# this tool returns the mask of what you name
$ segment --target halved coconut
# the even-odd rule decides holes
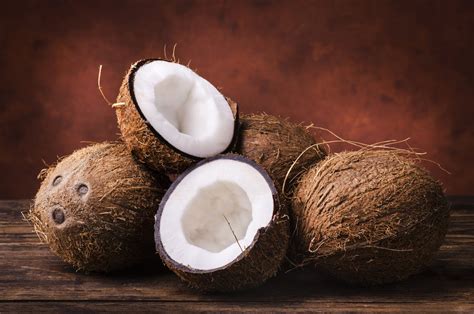
[[[194,287],[203,290],[229,291],[257,286],[276,273],[286,253],[289,236],[289,222],[286,208],[279,198],[274,184],[265,170],[252,161],[242,156],[229,154],[209,158],[189,169],[174,182],[163,198],[156,216],[155,231],[156,248],[165,264],[184,280]]]
[[[225,98],[213,85],[187,67],[177,63],[161,60],[151,59],[140,61],[134,64],[125,77],[117,99],[116,112],[122,136],[127,145],[140,160],[156,170],[164,170],[168,172],[181,172],[194,161],[223,153],[233,146],[238,117],[237,105],[230,100]]]

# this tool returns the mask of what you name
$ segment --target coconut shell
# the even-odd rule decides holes
[[[267,173],[255,163],[254,165],[264,176],[269,183],[273,193],[274,205],[273,217],[270,223],[264,228],[259,229],[251,245],[244,250],[234,261],[222,267],[211,270],[199,270],[177,263],[166,252],[160,238],[160,222],[163,208],[168,196],[186,175],[201,164],[222,157],[217,156],[206,159],[189,169],[174,181],[164,198],[156,215],[155,234],[156,249],[165,265],[174,272],[191,287],[203,291],[212,291],[225,292],[241,290],[256,287],[262,284],[277,273],[287,251],[289,242],[289,226],[288,203],[278,195],[277,188]],[[226,158],[242,159],[242,156],[227,153]]]
[[[146,120],[137,104],[132,87],[136,71],[142,66],[157,59],[147,59],[139,61],[132,65],[125,77],[120,88],[117,102],[120,105],[115,106],[118,124],[123,140],[139,161],[147,165],[152,169],[168,173],[180,173],[188,167],[201,159],[187,154],[178,150],[164,139],[161,135],[156,132]],[[227,97],[226,99],[235,117],[235,126],[234,139],[229,146],[226,151],[230,151],[235,145],[237,135],[238,121],[238,107],[236,103]]]
[[[266,114],[253,114],[249,115],[241,115],[240,122],[239,139],[237,147],[237,151],[241,154],[255,161],[266,169],[272,177],[281,187],[285,183],[285,192],[291,191],[293,184],[296,180],[305,170],[324,158],[326,153],[321,145],[316,145],[317,141],[313,136],[305,127],[300,124],[296,124],[280,118]],[[299,158],[300,154],[309,147],[311,147]],[[297,159],[299,160],[294,165],[290,173],[290,168]],[[288,173],[288,176],[285,182],[285,178]]]
[[[104,143],[90,146],[77,151],[43,173],[44,179],[34,201],[34,205],[30,211],[29,216],[39,237],[48,244],[54,253],[78,270],[107,272],[127,267],[140,262],[154,255],[153,233],[154,215],[168,184],[167,179],[157,174],[152,173],[134,160],[123,143]]]
[[[411,159],[405,157],[394,151],[365,151],[335,153],[311,169],[302,177],[295,191],[292,206],[293,237],[290,258],[297,263],[315,265],[344,281],[366,285],[377,284],[398,281],[418,272],[426,266],[443,241],[448,227],[449,209],[441,185]]]

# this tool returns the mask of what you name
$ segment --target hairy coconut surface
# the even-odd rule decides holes
[[[34,206],[30,209],[29,218],[40,238],[50,246],[51,250],[65,261],[79,270],[90,271],[111,271],[127,267],[154,255],[153,231],[154,215],[168,184],[167,180],[161,176],[152,173],[142,165],[135,161],[125,145],[121,143],[101,143],[78,150],[44,172],[44,179],[35,199]]]
[[[164,197],[156,216],[155,233],[156,248],[165,264],[190,286],[199,290],[208,291],[218,291],[223,292],[240,290],[258,286],[276,274],[286,254],[289,241],[289,219],[287,207],[288,205],[283,198],[279,196],[274,183],[264,169],[252,161],[242,156],[230,154],[207,158],[189,169],[174,181]],[[237,242],[241,252],[230,263],[211,269],[197,269],[189,265],[182,264],[170,257],[165,248],[161,232],[164,209],[168,200],[178,186],[191,172],[200,167],[218,159],[227,159],[241,161],[249,164],[256,169],[263,176],[270,187],[273,201],[273,209],[269,223],[257,231],[249,245],[243,247]],[[260,196],[255,199],[256,202],[262,202],[262,197]],[[258,215],[253,208],[253,219]],[[227,219],[230,228],[233,228]],[[230,166],[227,171],[232,171]],[[209,207],[209,211],[214,210]]]
[[[323,158],[326,154],[322,146],[317,144],[316,140],[312,135],[305,127],[271,115],[265,114],[251,114],[249,115],[241,115],[240,120],[241,123],[239,133],[240,138],[237,147],[238,152],[262,165],[277,182],[282,188],[286,177],[285,187],[285,191],[291,191],[292,186],[298,177],[307,169]]]
[[[124,141],[140,162],[144,163],[154,170],[165,171],[168,173],[179,173],[183,171],[192,164],[201,159],[182,152],[178,150],[153,129],[143,116],[135,99],[132,88],[135,74],[137,70],[142,66],[160,59],[148,59],[139,61],[132,65],[125,77],[119,91],[117,102],[115,106],[118,124]],[[230,99],[226,97],[235,119],[234,132],[234,138],[227,150],[231,150],[235,145],[238,123],[238,105]]]
[[[394,151],[379,151],[364,150],[353,152],[345,152],[329,156],[302,176],[294,194],[292,205],[293,238],[291,248],[291,259],[297,263],[317,265],[337,277],[348,282],[363,284],[377,284],[401,280],[421,270],[430,260],[441,244],[447,231],[449,209],[441,185],[411,159],[405,157]]]

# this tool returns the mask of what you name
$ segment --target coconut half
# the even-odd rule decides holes
[[[156,248],[165,264],[193,287],[203,290],[229,291],[257,286],[276,273],[286,253],[289,235],[289,222],[285,206],[281,203],[275,185],[265,170],[252,161],[242,156],[229,154],[209,158],[197,164],[178,177],[163,198],[156,216],[155,231]]]
[[[193,161],[220,154],[230,149],[234,142],[238,117],[236,104],[222,95],[212,84],[187,67],[178,63],[155,59],[138,61],[131,68],[124,80],[115,106],[119,125],[123,139],[140,160],[156,170],[165,170],[169,172],[180,172],[190,165]]]

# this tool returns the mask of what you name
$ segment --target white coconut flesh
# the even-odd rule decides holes
[[[164,250],[172,260],[187,267],[198,270],[210,270],[222,267],[232,262],[247,248],[251,245],[259,229],[268,225],[272,219],[274,207],[272,188],[262,173],[253,165],[240,160],[228,159],[216,159],[202,164],[183,177],[170,193],[162,206],[159,233],[161,243]]]
[[[180,151],[192,156],[203,158],[213,156],[227,150],[233,138],[235,120],[231,109],[224,96],[210,83],[185,66],[167,61],[156,60],[143,65],[136,70],[133,82],[133,89],[137,106],[151,127],[171,145]]]

